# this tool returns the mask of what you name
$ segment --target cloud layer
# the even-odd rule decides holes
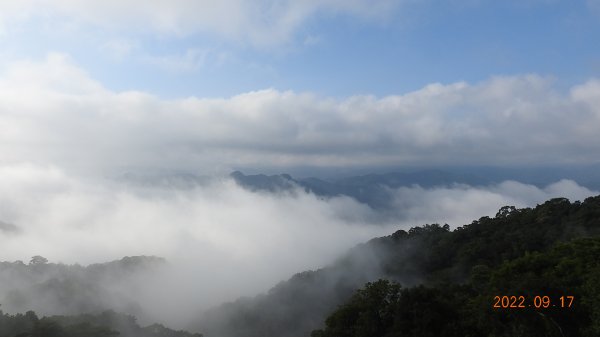
[[[127,255],[157,255],[169,259],[172,268],[160,276],[148,280],[140,291],[138,299],[151,318],[179,326],[197,314],[197,310],[245,295],[249,296],[266,290],[294,273],[327,265],[353,246],[368,239],[426,223],[448,223],[453,226],[464,225],[482,216],[492,216],[503,205],[532,206],[554,197],[567,197],[575,201],[598,193],[566,180],[541,188],[510,181],[487,187],[474,187],[463,185],[426,189],[416,186],[393,190],[392,210],[385,220],[374,210],[347,197],[338,197],[326,200],[300,190],[283,193],[260,193],[244,190],[229,179],[214,178],[192,188],[180,188],[163,184],[142,185],[77,177],[67,174],[59,168],[23,165],[0,167],[0,254],[3,260],[29,260],[30,256],[41,255],[53,262],[80,263],[84,264],[118,259]]]
[[[378,98],[371,96],[354,96],[343,99],[322,97],[309,93],[283,92],[271,89],[250,92],[227,98],[202,98],[196,97],[168,100],[137,91],[113,92],[94,80],[62,54],[51,54],[42,62],[22,61],[11,64],[0,78],[0,159],[4,164],[28,162],[67,168],[81,167],[109,169],[119,167],[149,167],[167,169],[192,169],[208,171],[227,171],[234,167],[270,164],[274,167],[295,166],[389,165],[502,164],[589,163],[595,161],[600,150],[596,131],[600,129],[600,82],[595,79],[573,87],[566,93],[557,92],[549,79],[533,75],[495,77],[480,83],[431,84],[415,92]]]

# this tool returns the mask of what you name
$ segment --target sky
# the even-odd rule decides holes
[[[163,98],[200,97],[223,98],[251,91],[272,88],[283,91],[312,92],[329,97],[342,98],[355,95],[388,96],[417,90],[431,83],[480,82],[495,76],[534,74],[558,79],[560,88],[580,83],[600,75],[600,52],[596,39],[600,26],[600,7],[597,0],[511,0],[502,2],[485,0],[404,0],[246,1],[240,0],[110,1],[27,0],[0,4],[0,33],[3,62],[25,59],[40,61],[49,53],[56,52],[69,55],[75,64],[106,87],[115,91],[140,90]]]

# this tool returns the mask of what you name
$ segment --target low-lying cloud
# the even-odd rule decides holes
[[[415,225],[430,223],[449,224],[452,228],[468,224],[483,216],[493,217],[501,206],[514,206],[518,208],[532,207],[549,199],[561,197],[567,198],[572,201],[581,200],[599,193],[582,186],[571,180],[561,180],[542,188],[514,181],[506,181],[499,184],[484,187],[480,186],[476,187],[461,184],[457,184],[449,187],[441,187],[426,189],[418,186],[397,188],[394,192],[394,212],[403,224],[411,223]]]
[[[199,305],[216,304],[217,300],[266,290],[270,286],[298,271],[318,267],[332,260],[352,245],[385,232],[385,228],[364,226],[369,208],[343,196],[327,201],[299,191],[282,195],[246,191],[228,179],[215,178],[204,185],[189,189],[132,185],[110,181],[89,181],[68,176],[58,168],[45,168],[28,166],[0,167],[0,212],[4,222],[13,224],[21,230],[16,233],[0,232],[0,254],[3,260],[27,260],[34,255],[42,255],[52,262],[79,263],[84,264],[118,259],[127,255],[155,255],[163,257],[176,264],[183,263],[193,270],[194,278],[179,281],[195,287]]]
[[[485,215],[493,216],[500,207],[506,205],[531,206],[553,197],[584,198],[598,193],[566,180],[541,188],[512,181],[486,187],[474,187],[463,185],[425,189],[417,186],[400,188],[393,191],[393,210],[383,222],[379,214],[367,206],[345,196],[326,199],[298,190],[277,193],[253,192],[241,188],[228,178],[216,177],[190,188],[160,185],[149,185],[85,178],[69,175],[57,167],[23,166],[0,166],[0,213],[4,224],[12,224],[19,231],[0,231],[0,254],[4,260],[27,260],[34,255],[42,255],[52,262],[79,263],[84,264],[118,259],[127,255],[159,255],[170,261],[172,269],[162,277],[142,282],[149,288],[139,300],[153,319],[181,326],[201,309],[244,295],[252,295],[265,290],[299,271],[325,266],[356,244],[377,236],[387,235],[398,229],[434,222],[462,225]]]

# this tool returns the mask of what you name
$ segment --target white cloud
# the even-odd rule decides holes
[[[448,187],[442,187],[427,189],[416,186],[400,188],[394,191],[395,200],[392,208],[397,210],[396,217],[401,218],[403,223],[411,223],[416,226],[426,223],[447,223],[453,227],[469,224],[473,220],[478,219],[483,216],[493,217],[501,206],[511,205],[518,208],[531,207],[553,198],[567,198],[572,201],[583,200],[588,197],[596,195],[600,193],[581,186],[570,180],[562,180],[542,188],[514,181],[505,181],[500,184],[482,187],[476,187],[465,185],[456,185]]]
[[[591,10],[597,12],[595,13],[600,13],[600,1],[598,0],[587,0],[587,4]]]
[[[112,92],[91,78],[62,54],[50,54],[44,62],[23,61],[12,64],[0,79],[0,160],[5,163],[29,162],[68,168],[86,168],[148,167],[172,169],[225,170],[238,166],[274,166],[300,165],[331,166],[351,164],[365,166],[412,164],[531,164],[593,162],[600,151],[600,145],[596,140],[600,125],[600,111],[597,104],[600,88],[595,79],[577,86],[567,95],[554,91],[550,80],[533,75],[494,78],[478,84],[456,83],[447,85],[433,84],[412,93],[385,97],[355,96],[340,100],[317,96],[309,93],[282,92],[271,89],[245,93],[230,98],[212,99],[194,97],[166,100],[141,92]],[[190,52],[181,66],[195,67],[196,53]]]
[[[30,60],[21,60],[5,66],[5,71],[0,82],[3,92],[7,92],[3,97],[3,102],[19,102],[24,103],[30,101],[35,101],[42,96],[46,98],[50,95],[67,95],[84,97],[97,94],[102,94],[107,92],[100,83],[90,78],[84,70],[73,65],[69,55],[53,52],[47,54],[46,59],[42,62],[37,62]]]
[[[310,35],[306,37],[305,38],[303,44],[306,46],[312,46],[317,45],[323,43],[323,38],[319,36]]]
[[[26,0],[24,1],[4,1],[0,2],[0,37],[10,33],[14,30],[14,27],[20,25],[18,24],[29,19],[34,6],[31,1]]]
[[[192,72],[196,71],[205,65],[208,57],[211,53],[209,50],[193,49],[188,49],[184,54],[180,55],[152,56],[146,56],[143,60],[147,63],[158,67],[166,71],[174,73],[187,72]]]
[[[137,42],[122,38],[115,38],[109,40],[100,46],[100,51],[104,52],[111,58],[117,61],[121,61],[132,54],[135,50],[139,48],[139,44]]]
[[[307,0],[303,1],[281,0],[261,0],[257,1],[239,0],[183,0],[161,1],[122,0],[86,1],[62,0],[53,1],[41,0],[25,0],[16,2],[5,2],[1,5],[0,23],[11,24],[35,16],[54,19],[58,21],[72,21],[85,25],[97,25],[111,30],[147,32],[163,35],[185,36],[200,33],[208,33],[257,46],[268,46],[287,42],[303,23],[318,12],[341,13],[368,19],[384,17],[402,1],[395,0],[379,0],[375,1],[357,0]]]

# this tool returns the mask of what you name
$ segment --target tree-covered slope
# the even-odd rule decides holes
[[[137,315],[143,314],[134,294],[140,283],[150,275],[154,275],[159,270],[166,265],[166,261],[160,257],[144,256],[125,257],[120,260],[86,266],[51,263],[41,256],[35,256],[27,265],[21,261],[11,262],[0,262],[0,303],[7,312],[25,312],[31,310],[43,315],[52,314],[73,314],[91,312],[98,312],[110,309]]]
[[[450,336],[454,337],[477,336],[600,336],[600,286],[600,237],[576,239],[556,245],[548,251],[531,253],[491,268],[483,264],[473,267],[470,280],[465,283],[452,283],[402,288],[399,284],[383,280],[369,283],[362,289],[357,290],[349,300],[327,317],[325,329],[313,331],[312,337]]]
[[[402,284],[401,293],[409,297],[398,297],[409,303],[422,303],[423,312],[413,314],[421,317],[430,310],[428,318],[440,316],[452,323],[457,335],[468,336],[467,326],[462,326],[463,318],[480,317],[480,325],[492,324],[494,316],[474,315],[490,312],[493,296],[518,295],[517,289],[496,289],[491,300],[489,290],[504,276],[511,285],[509,275],[515,275],[515,279],[526,279],[526,270],[536,270],[523,266],[523,276],[505,271],[512,265],[533,257],[560,257],[561,242],[578,247],[588,241],[571,241],[577,239],[594,238],[600,235],[600,197],[593,197],[581,202],[571,202],[562,198],[550,200],[534,208],[519,209],[504,206],[494,218],[485,217],[454,230],[437,224],[415,227],[408,231],[400,230],[389,236],[375,239],[352,250],[347,256],[331,266],[320,270],[301,273],[278,285],[267,294],[226,304],[213,310],[200,322],[201,330],[208,336],[308,336],[311,330],[321,327],[326,317],[339,305],[350,299],[354,291],[368,282],[385,279]],[[497,329],[495,336],[518,335],[517,331]],[[564,290],[564,296],[581,296],[575,286]],[[582,260],[586,267],[580,273],[592,276],[593,266]],[[539,289],[539,295],[558,296],[559,292],[545,292]],[[471,307],[461,301],[480,302],[481,307]],[[474,336],[478,335],[478,325],[470,324]],[[581,280],[581,290],[591,286]],[[353,324],[344,317],[343,324]],[[435,301],[430,307],[427,300]],[[557,282],[564,279],[556,275]],[[544,286],[540,278],[537,285]],[[590,256],[598,260],[600,255]],[[418,324],[432,325],[424,321]],[[465,312],[469,308],[475,310]]]
[[[203,337],[199,334],[194,334],[184,331],[174,331],[159,324],[155,324],[145,327],[141,327],[133,316],[116,313],[112,311],[106,311],[95,315],[85,314],[70,316],[54,316],[39,318],[33,311],[29,311],[24,314],[17,314],[13,315],[5,314],[0,309],[0,337],[112,337],[116,336],[129,337]]]

